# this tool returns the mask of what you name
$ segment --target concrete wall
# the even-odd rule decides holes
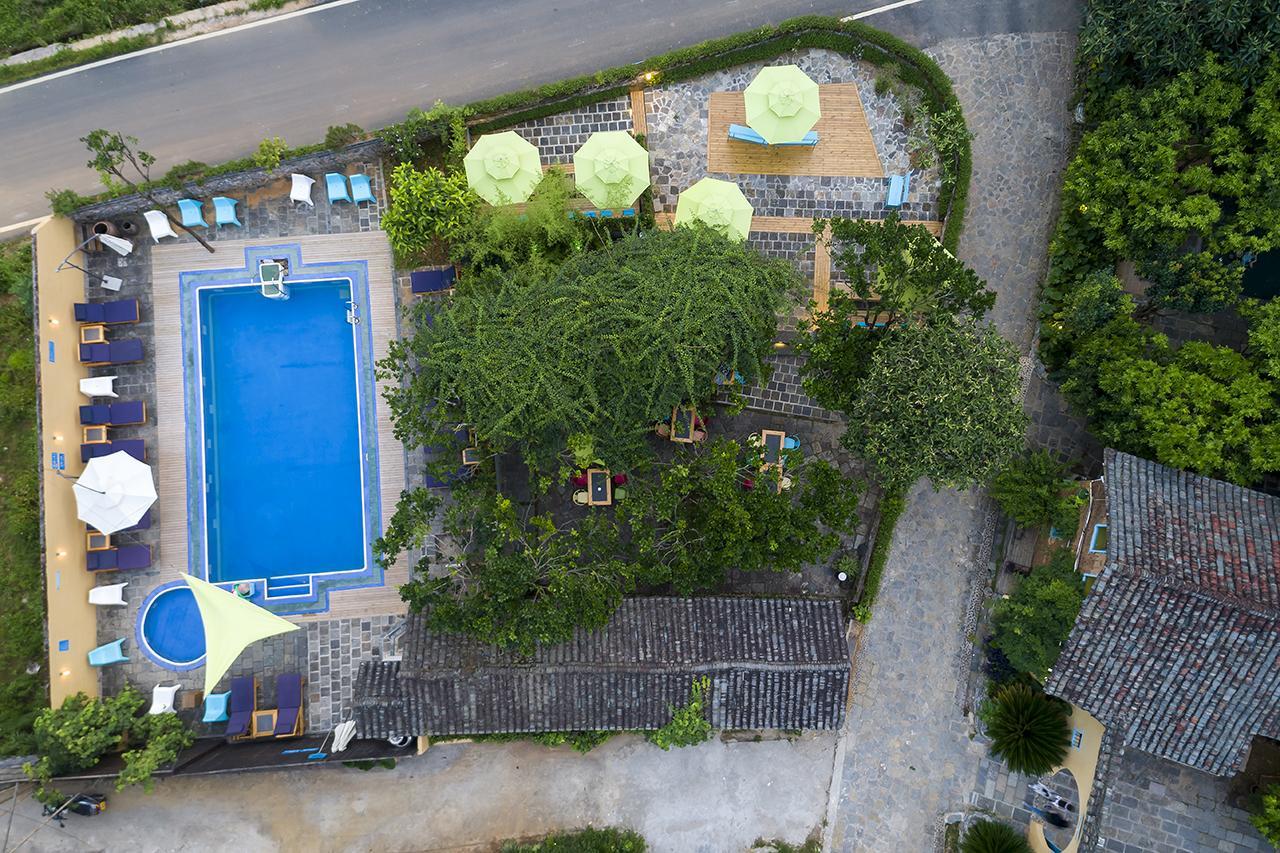
[[[98,645],[96,613],[87,596],[96,578],[85,569],[86,539],[84,523],[78,519],[71,481],[55,474],[50,454],[65,453],[67,477],[74,478],[84,469],[79,457],[80,429],[78,407],[91,401],[79,395],[79,380],[90,374],[78,361],[79,330],[74,318],[73,304],[84,299],[85,285],[83,272],[69,268],[57,273],[56,267],[78,243],[73,222],[55,216],[32,230],[35,239],[36,295],[39,377],[40,455],[42,470],[42,500],[51,705],[58,706],[67,697],[81,691],[93,697],[99,694],[98,672],[88,664],[87,653]]]
[[[1066,759],[1059,769],[1067,769],[1075,780],[1079,797],[1078,812],[1076,818],[1076,831],[1070,843],[1063,849],[1062,853],[1076,853],[1079,849],[1086,816],[1090,806],[1090,801],[1102,740],[1106,730],[1100,722],[1081,708],[1073,705],[1069,725],[1083,734],[1080,748],[1069,748]],[[1033,820],[1029,828],[1028,839],[1035,853],[1050,853],[1042,824]]]

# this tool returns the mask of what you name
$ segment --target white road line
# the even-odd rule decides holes
[[[857,20],[917,3],[922,0],[898,0],[898,1],[841,18],[841,22],[848,22]]]
[[[68,76],[137,57],[235,33],[245,30],[280,22],[326,10],[359,2],[359,0],[333,0],[331,2],[239,25],[229,28],[193,36],[186,38],[55,72],[17,83],[0,89],[0,95],[59,78]]]
[[[49,215],[42,216],[5,226],[0,226],[0,234],[15,230],[26,228],[33,228],[49,218]]]

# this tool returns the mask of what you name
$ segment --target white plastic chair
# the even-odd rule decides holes
[[[158,243],[162,237],[178,237],[172,227],[166,214],[159,210],[150,210],[143,214],[149,227],[153,240]]]
[[[123,596],[124,587],[128,586],[128,582],[94,587],[89,592],[88,599],[90,604],[97,606],[126,606],[126,602]]]
[[[291,175],[292,183],[292,187],[290,197],[293,202],[302,203],[312,206],[315,206],[311,196],[312,188],[315,182],[314,178],[304,175],[295,173]]]
[[[175,712],[174,700],[181,687],[178,683],[173,685],[156,685],[153,691],[153,699],[149,714],[159,714]]]

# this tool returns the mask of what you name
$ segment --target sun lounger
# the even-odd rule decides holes
[[[94,587],[89,591],[88,600],[91,605],[98,606],[128,606],[123,595],[124,588],[128,586],[128,582],[122,582],[113,584]]]
[[[87,366],[114,365],[143,361],[143,345],[141,341],[136,339],[122,341],[79,345],[79,358],[81,363]]]
[[[180,199],[177,203],[181,216],[183,226],[188,228],[195,227],[208,227],[208,223],[203,219],[202,208],[202,202],[194,199]]]
[[[116,663],[126,662],[130,659],[123,654],[122,648],[126,638],[122,638],[98,647],[88,652],[88,660],[91,666],[104,666]]]
[[[234,225],[242,228],[242,224],[237,217],[236,213],[236,209],[237,200],[226,197],[215,197],[212,199],[215,209],[215,225],[219,227],[226,225]]]
[[[411,272],[411,293],[416,294],[437,293],[447,291],[453,288],[456,277],[456,269],[452,266],[447,266]]]
[[[738,141],[767,146],[769,145],[761,135],[749,127],[731,123],[728,132],[729,138]],[[771,147],[811,147],[816,145],[820,139],[817,131],[808,131],[801,141],[778,143]]]
[[[140,319],[139,304],[137,299],[125,299],[99,303],[75,303],[73,311],[76,322],[83,323],[108,324],[137,323]]]
[[[87,463],[90,459],[122,451],[127,453],[140,461],[146,461],[145,441],[138,439],[112,441],[105,443],[81,444],[81,461]]]
[[[295,173],[291,175],[292,183],[290,197],[293,202],[306,204],[310,206],[315,206],[311,196],[312,190],[315,180],[309,176]]]
[[[113,404],[85,405],[79,407],[81,425],[99,425],[118,426],[137,425],[145,423],[146,417],[145,401],[127,401]]]
[[[150,210],[143,214],[149,228],[153,240],[158,243],[162,238],[179,236],[173,229],[168,216],[161,210]]]
[[[886,207],[899,207],[906,202],[909,194],[910,186],[910,172],[905,176],[891,176],[887,199],[885,203]]]
[[[352,201],[355,203],[370,202],[374,202],[376,199],[372,191],[370,179],[367,175],[360,174],[350,176],[350,181],[352,193]]]
[[[230,737],[243,736],[249,732],[252,716],[256,708],[256,680],[251,677],[232,678],[228,706],[228,721],[225,736]]]
[[[278,738],[299,736],[302,732],[302,720],[301,711],[303,699],[303,680],[300,674],[287,673],[277,676],[277,710],[274,736]]]
[[[328,196],[331,205],[339,201],[351,202],[347,186],[346,176],[340,173],[326,173],[325,177]]]
[[[228,719],[228,701],[231,693],[229,692],[210,694],[205,697],[205,707],[202,722],[207,724],[225,721]]]
[[[151,549],[149,545],[127,545],[99,551],[91,551],[86,553],[86,568],[90,572],[140,569],[150,567],[152,560]]]
[[[153,689],[153,700],[148,715],[154,715],[176,712],[174,706],[176,695],[181,688],[180,684],[172,685],[156,685]]]
[[[151,511],[149,508],[135,525],[117,532],[127,532],[150,529],[152,522]],[[91,531],[95,529],[89,524],[85,525],[87,531]]]

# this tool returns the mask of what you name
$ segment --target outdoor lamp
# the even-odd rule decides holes
[[[133,251],[134,245],[130,240],[107,234],[94,234],[72,249],[55,270],[56,272],[68,267],[79,270],[88,276],[98,278],[106,289],[113,290],[119,290],[123,279],[108,275],[97,276],[72,262],[71,257],[90,243],[97,240],[120,256],[127,256]]]

